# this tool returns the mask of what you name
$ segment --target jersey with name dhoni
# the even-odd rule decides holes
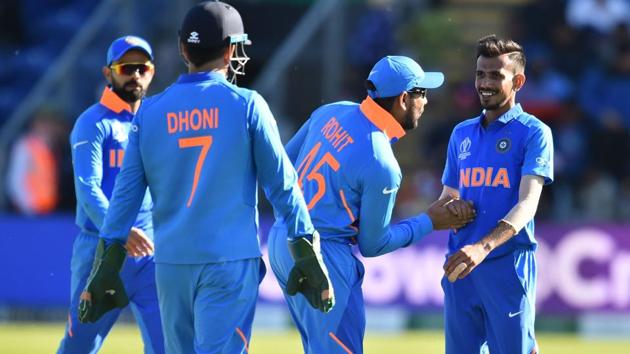
[[[75,190],[77,202],[76,222],[83,232],[97,235],[101,227],[109,205],[116,177],[120,171],[123,159],[128,142],[128,137],[133,117],[130,106],[116,95],[110,88],[104,88],[100,102],[93,105],[80,115],[76,122],[70,135],[70,140],[74,173]],[[138,214],[134,214],[134,226],[144,229],[152,228],[151,213],[151,202],[150,195],[146,191]],[[150,238],[152,233],[147,233]]]
[[[484,115],[464,121],[455,127],[449,141],[446,164],[442,179],[443,185],[458,189],[462,200],[472,200],[477,211],[475,220],[455,233],[451,231],[449,238],[449,253],[453,253],[462,247],[480,240],[496,227],[498,222],[518,203],[521,177],[525,175],[543,176],[545,185],[553,182],[553,143],[551,129],[535,117],[527,113],[517,104],[484,128],[482,124]],[[489,257],[497,257],[518,248],[536,249],[536,241],[534,237],[534,220],[532,219],[510,240],[490,253]]]
[[[153,219],[155,230],[155,260],[159,263],[184,264],[202,264],[261,257],[258,238],[257,185],[258,180],[276,212],[289,226],[289,237],[311,235],[314,231],[304,200],[297,185],[296,173],[283,148],[274,118],[265,101],[258,93],[230,84],[220,72],[204,72],[183,75],[163,92],[144,101],[134,120],[130,135],[130,141],[102,233],[103,237],[124,242],[131,220],[130,216],[139,206],[142,191],[148,185],[154,202]]]
[[[378,256],[406,246],[432,231],[431,219],[425,214],[390,225],[391,218],[397,192],[402,178],[401,171],[390,145],[405,134],[399,123],[386,111],[368,97],[360,105],[352,102],[339,102],[323,106],[316,110],[286,146],[287,151],[298,172],[298,179],[314,224],[323,239],[344,242],[356,241],[364,256]]]

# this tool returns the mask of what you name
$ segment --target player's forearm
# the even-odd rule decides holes
[[[367,257],[374,257],[389,253],[396,250],[407,246],[420,240],[433,231],[433,226],[430,218],[425,212],[417,216],[406,219],[385,229],[371,226],[361,227],[361,230],[366,230],[358,235],[360,249],[362,254]],[[373,233],[375,229],[384,230],[380,233]]]
[[[515,229],[509,224],[504,221],[500,221],[496,227],[486,236],[476,243],[482,246],[485,251],[490,252],[505,243],[513,237],[516,233]]]
[[[75,180],[77,197],[78,202],[83,208],[89,218],[99,230],[101,227],[106,213],[109,206],[109,201],[100,187],[99,188],[95,182],[89,182],[79,177]]]
[[[307,207],[297,183],[294,183],[292,188],[288,191],[281,194],[286,194],[280,198],[269,198],[278,214],[283,217],[288,233],[287,237],[290,239],[313,234],[315,230],[309,215]]]
[[[544,183],[544,178],[539,176],[530,175],[526,175],[521,178],[519,189],[519,201],[502,220],[511,225],[517,233],[528,223],[528,222],[534,218]]]

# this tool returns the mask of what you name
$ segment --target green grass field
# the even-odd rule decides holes
[[[54,353],[64,330],[64,324],[0,324],[0,354],[21,354]],[[398,334],[382,334],[371,332],[367,333],[365,343],[365,354],[394,353],[443,353],[443,338],[440,331],[415,331]],[[583,340],[573,335],[539,334],[539,342],[542,353],[557,354],[630,354],[630,337],[624,341]],[[302,353],[299,338],[296,332],[254,332],[250,347],[250,354],[283,354]],[[103,346],[101,353],[109,354],[142,353],[142,346],[138,332],[135,326],[122,324],[115,327]]]

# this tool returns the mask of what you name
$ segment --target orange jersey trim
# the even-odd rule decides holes
[[[329,336],[347,353],[350,354],[352,354],[352,352],[342,341],[337,338],[333,332],[329,332]]]
[[[391,114],[377,104],[369,95],[360,105],[360,109],[365,116],[378,128],[386,134],[390,140],[394,138],[399,139],[405,135],[405,131],[402,127]]]
[[[236,327],[236,331],[239,336],[244,343],[244,348],[246,353],[250,353],[249,352],[248,342],[246,337],[242,331],[239,327]]]
[[[101,96],[100,103],[107,108],[116,113],[120,113],[124,110],[129,111],[127,112],[132,113],[131,107],[128,103],[124,101],[108,87],[105,87]]]

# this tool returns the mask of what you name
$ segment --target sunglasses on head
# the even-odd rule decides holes
[[[147,71],[153,71],[154,65],[149,62],[144,63],[129,63],[113,64],[109,66],[116,74],[120,75],[124,75],[131,76],[137,71],[140,75],[144,75]]]
[[[407,93],[413,96],[418,96],[421,98],[426,98],[427,94],[427,89],[425,88],[414,88],[412,89],[407,91]]]

